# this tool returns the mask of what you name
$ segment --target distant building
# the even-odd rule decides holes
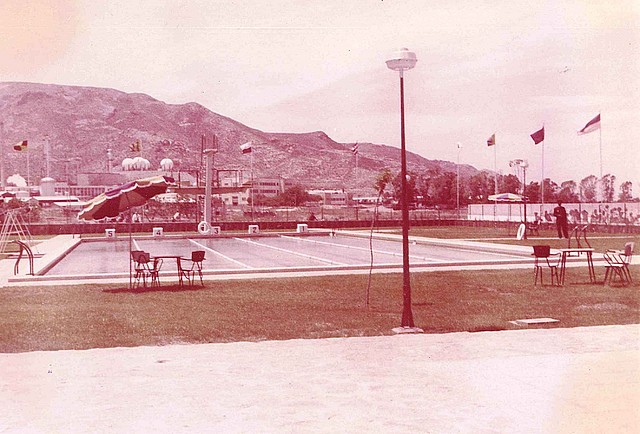
[[[309,190],[308,193],[312,195],[321,196],[323,205],[347,206],[353,204],[353,197],[352,193],[348,193],[343,190],[339,189],[326,189],[322,190]]]
[[[113,172],[111,173],[101,172],[95,173],[77,173],[77,186],[116,186],[125,183],[129,178],[122,172]]]
[[[287,184],[283,178],[275,178],[271,179],[267,178],[263,178],[259,179],[255,179],[253,183],[253,195],[262,195],[267,197],[271,197],[276,196],[284,192]]]
[[[266,197],[274,197],[284,192],[285,188],[289,185],[288,181],[283,178],[255,178],[251,184],[251,179],[250,172],[241,170],[219,170],[218,175],[219,187],[238,187],[252,184],[252,188],[248,188],[240,192],[219,194],[224,204],[231,206],[241,206],[250,205],[250,198],[259,196]]]
[[[196,183],[196,178],[191,174],[184,172],[175,172],[171,173],[160,170],[128,170],[130,171],[113,172],[77,173],[77,184],[73,185],[66,182],[55,182],[55,194],[63,196],[76,196],[81,200],[88,200],[113,188],[133,180],[161,175],[173,176],[177,184],[184,186],[194,186]]]
[[[190,173],[184,172],[167,172],[160,170],[127,170],[116,172],[77,173],[77,185],[71,185],[65,182],[55,182],[55,195],[64,196],[74,196],[83,201],[88,200],[115,187],[134,180],[160,175],[171,175],[179,186],[194,187],[198,184],[198,179]],[[284,178],[258,178],[253,181],[253,197],[260,195],[264,197],[272,197],[281,194],[289,184]],[[218,170],[217,187],[239,187],[251,183],[250,172],[241,170]],[[252,194],[251,187],[239,192],[226,193],[218,195],[225,206],[243,206],[250,205],[250,199]],[[171,201],[176,201],[175,193],[173,196],[163,196],[160,200]],[[200,188],[204,187],[204,179],[200,179]],[[47,181],[47,186],[52,182]]]

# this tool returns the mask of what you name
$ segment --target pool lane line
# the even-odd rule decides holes
[[[347,266],[351,264],[343,263],[309,255],[290,250],[264,244],[256,242],[251,240],[239,238],[235,238],[234,239],[247,243],[256,245],[270,249],[283,252],[297,256],[303,257],[309,259],[316,260],[325,263],[341,266]]]
[[[138,243],[135,239],[136,238],[132,238],[133,245],[135,246],[135,250],[141,251],[142,249],[140,247]]]
[[[188,239],[190,242],[212,253],[213,254],[218,256],[226,260],[236,264],[239,265],[244,268],[251,269],[256,268],[249,265],[229,257],[215,250],[192,239]]]
[[[506,255],[508,257],[531,257],[531,251],[530,246],[524,246],[509,244],[469,241],[462,239],[445,239],[415,236],[410,236],[410,242],[415,242],[419,245],[443,247],[459,250],[464,250],[478,252],[486,252],[494,254]],[[357,231],[347,230],[341,230],[338,234],[348,237],[365,238],[369,235]],[[377,233],[374,238],[379,239],[393,241],[399,241],[403,238],[399,235]]]
[[[355,246],[350,246],[336,243],[332,243],[324,241],[313,240],[301,237],[297,237],[285,236],[283,234],[282,238],[294,239],[307,242],[321,244],[330,246],[335,247],[339,247],[369,252],[372,251],[368,248]],[[428,258],[423,256],[411,255],[410,253],[409,258],[410,258],[427,262],[446,262],[445,260],[433,258]],[[401,252],[393,252],[373,249],[373,252],[376,253],[388,255],[396,257],[401,257],[403,256]],[[389,240],[381,240],[384,241],[391,241]]]
[[[462,246],[457,244],[445,243],[425,243],[418,240],[410,240],[411,245],[431,246],[440,249],[460,252],[487,253],[494,256],[510,259],[525,257],[530,257],[528,249],[524,254],[518,254],[521,252],[510,252],[491,250],[487,250],[480,248],[473,248],[473,246]],[[437,262],[448,263],[451,259],[442,259],[431,257],[424,257],[409,254],[409,258],[420,259],[429,262]],[[382,237],[376,237],[374,234],[374,240],[386,242],[401,242],[401,239]],[[300,239],[305,241],[329,244],[339,246],[344,246],[340,244],[333,244],[322,241],[309,240],[305,238],[300,237]],[[345,234],[345,236],[360,239],[369,238],[365,236]],[[368,248],[345,246],[350,248],[359,249],[369,251]],[[400,253],[396,254],[383,251],[376,251],[379,252],[399,256],[403,255]],[[284,235],[280,237],[289,237]],[[290,237],[291,238],[298,238],[296,237]]]

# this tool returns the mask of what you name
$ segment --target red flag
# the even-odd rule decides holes
[[[19,142],[13,146],[13,149],[17,151],[21,151],[26,150],[28,146],[28,141],[26,140],[22,140],[24,141]]]
[[[545,135],[544,127],[541,127],[543,128],[539,130],[530,135],[534,142],[534,144],[539,144],[539,143],[544,141]]]
[[[130,151],[135,152],[141,152],[142,150],[142,146],[140,140],[135,140],[137,141],[129,145],[129,147]]]

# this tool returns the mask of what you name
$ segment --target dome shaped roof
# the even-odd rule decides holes
[[[134,162],[135,161],[131,158],[124,158],[121,164],[123,169],[123,170],[128,171],[128,170],[132,170]]]
[[[168,158],[165,158],[160,161],[160,166],[162,170],[167,171],[171,171],[173,168],[174,164],[172,160]]]

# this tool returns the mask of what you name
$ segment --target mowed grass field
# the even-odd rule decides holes
[[[207,282],[205,286],[185,290],[175,286],[133,291],[121,285],[101,285],[8,287],[0,289],[0,352],[14,352],[194,343],[390,335],[393,327],[399,327],[402,310],[402,274],[373,274],[367,307],[368,275],[360,275],[242,280]],[[551,317],[560,321],[544,327],[567,327],[638,323],[640,319],[640,266],[631,266],[631,272],[637,278],[630,286],[608,286],[589,284],[586,268],[568,268],[567,286],[533,286],[533,266],[523,268],[481,271],[441,271],[412,273],[413,312],[416,325],[429,333],[519,329],[509,321],[526,318]],[[604,267],[596,265],[598,279],[603,279]]]

